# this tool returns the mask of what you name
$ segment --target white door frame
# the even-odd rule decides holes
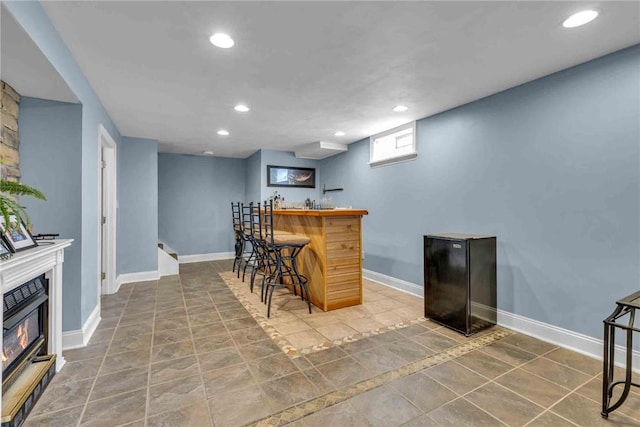
[[[109,294],[117,292],[116,273],[116,216],[117,158],[117,145],[104,126],[99,124],[98,151],[98,250],[98,267],[103,266],[105,275],[104,282],[101,278],[102,271],[98,271],[98,295]],[[106,218],[106,223],[102,225],[102,214],[103,210]],[[104,172],[102,161],[105,161]],[[101,239],[104,234],[104,245]],[[103,171],[105,179],[102,183]]]

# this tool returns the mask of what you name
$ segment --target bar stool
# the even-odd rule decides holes
[[[264,217],[263,213],[260,208],[259,202],[253,206],[251,217],[251,235],[253,238],[252,242],[255,243],[256,253],[256,265],[251,274],[250,289],[253,294],[254,283],[255,285],[256,276],[262,276],[261,293],[261,302],[264,302],[264,293],[266,280],[271,276],[275,270],[276,262],[276,256],[266,236]],[[274,235],[283,235],[292,234],[287,232],[278,230],[273,230]]]
[[[295,287],[300,287],[300,296],[303,301],[306,297],[309,313],[313,312],[312,311],[309,291],[307,285],[308,279],[300,273],[297,266],[297,257],[303,248],[312,240],[306,236],[288,233],[274,232],[273,207],[273,201],[268,202],[264,201],[264,219],[265,241],[266,246],[270,252],[275,256],[275,267],[266,281],[266,289],[263,289],[262,294],[264,301],[267,305],[267,316],[269,319],[273,293],[276,286],[280,286],[284,287],[288,285],[292,286],[295,295],[297,295]],[[285,275],[289,280],[289,284],[284,281]]]
[[[253,210],[253,201],[248,205],[241,203],[240,209],[242,238],[243,240],[243,249],[240,264],[243,267],[238,267],[237,277],[240,278],[240,268],[243,270],[242,279],[244,283],[247,267],[255,268],[257,256],[257,244],[254,239],[251,228],[251,214]]]
[[[250,281],[250,289],[253,294],[254,286],[257,275],[262,277],[261,292],[261,302],[263,301],[263,297],[266,279],[274,272],[276,263],[275,256],[267,243],[264,225],[263,216],[260,209],[260,202],[253,206],[251,217],[251,233],[256,245],[256,266],[253,268]]]
[[[640,290],[616,302],[617,306],[613,313],[609,317],[604,320],[604,346],[603,369],[602,409],[601,416],[607,418],[610,413],[620,407],[625,401],[629,394],[631,386],[640,387],[640,384],[632,382],[633,338],[633,332],[640,332],[640,325],[636,326],[635,321],[636,310],[640,311]],[[615,333],[616,327],[626,332],[626,360],[625,379],[622,381],[614,381],[615,351]],[[624,385],[622,393],[616,402],[612,404],[613,390],[616,385]],[[620,322],[625,317],[629,317],[626,324]]]
[[[240,210],[240,202],[235,203],[231,201],[232,212],[233,226],[235,241],[234,247],[235,251],[235,255],[234,260],[232,271],[236,272],[235,271],[236,267],[240,268],[240,264],[242,259],[242,254],[244,250],[244,240],[242,234],[242,230]]]

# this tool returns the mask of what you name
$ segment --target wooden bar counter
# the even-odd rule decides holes
[[[318,210],[285,209],[287,210],[274,210],[274,229],[307,235],[312,241],[305,247],[298,257],[299,271],[308,278],[308,285],[312,304],[326,311],[362,304],[362,259],[361,218],[369,212],[363,209],[340,209]]]

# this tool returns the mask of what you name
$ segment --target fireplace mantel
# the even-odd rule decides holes
[[[62,353],[62,267],[64,259],[64,249],[71,245],[73,238],[63,240],[38,241],[38,247],[22,251],[15,254],[8,260],[0,261],[0,288],[3,294],[42,274],[49,280],[49,333],[48,340],[49,346],[48,353],[56,353],[56,371],[60,370],[65,362]],[[0,326],[2,326],[2,316],[0,316]]]

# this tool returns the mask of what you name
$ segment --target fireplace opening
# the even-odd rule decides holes
[[[2,389],[6,390],[25,367],[34,357],[46,354],[47,350],[47,334],[48,288],[44,274],[20,286],[4,295],[3,328],[2,369],[3,374]]]
[[[42,337],[39,325],[39,311],[35,310],[29,314],[5,334],[3,339],[2,366],[3,372],[7,371],[7,368],[11,366],[14,361],[20,361],[20,356],[24,353],[29,353],[29,348],[34,344]]]
[[[1,427],[17,427],[21,425],[52,378],[55,374],[55,354],[48,355],[48,282],[43,274],[4,294],[2,362],[2,408]]]

